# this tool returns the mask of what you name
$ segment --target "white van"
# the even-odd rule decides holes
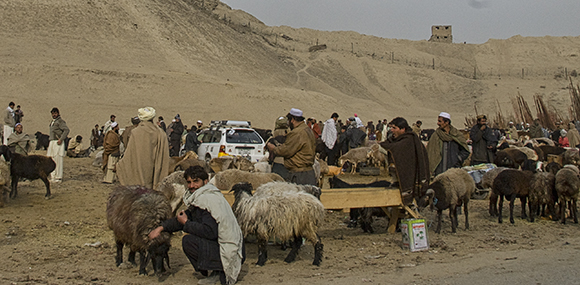
[[[264,149],[265,143],[259,134],[252,128],[249,121],[237,121],[224,120],[220,121],[212,121],[209,127],[201,131],[198,135],[198,139],[200,143],[197,151],[199,158],[204,160],[208,163],[213,158],[229,155],[234,156],[243,156],[253,162],[258,162],[264,155]]]

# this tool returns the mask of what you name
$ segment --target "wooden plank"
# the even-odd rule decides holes
[[[354,189],[350,188],[348,189],[322,189],[321,200],[322,203],[326,209],[360,208],[367,207],[381,207],[398,206],[402,204],[400,192],[398,189],[374,188],[358,188]]]

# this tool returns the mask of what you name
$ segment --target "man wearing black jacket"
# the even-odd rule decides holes
[[[208,278],[200,280],[197,284],[214,284],[219,281],[223,284],[234,284],[240,271],[245,255],[242,232],[230,206],[221,193],[213,184],[208,183],[208,175],[202,167],[194,166],[185,170],[184,175],[187,182],[188,191],[184,195],[183,200],[188,209],[180,212],[175,218],[164,221],[161,226],[153,230],[149,235],[150,240],[156,238],[162,231],[169,232],[183,231],[188,234],[183,237],[182,242],[183,250],[196,271],[200,272],[203,276],[208,276],[208,271],[213,271]]]

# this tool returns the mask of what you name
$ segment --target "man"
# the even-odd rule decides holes
[[[180,116],[178,113],[175,117],[175,121],[172,125],[169,130],[169,140],[170,156],[172,157],[179,156],[180,149],[181,145],[181,141],[184,129],[184,127],[181,121]]]
[[[422,121],[418,120],[417,122],[416,120],[416,123],[412,125],[412,129],[415,134],[419,137],[421,136],[421,131]]]
[[[430,176],[428,155],[424,146],[415,133],[411,129],[407,122],[404,118],[398,117],[389,122],[393,136],[392,141],[385,141],[379,144],[391,154],[396,169],[396,173],[403,201],[407,205],[411,204],[414,198],[416,199],[423,195],[426,190],[429,183]]]
[[[562,128],[561,129],[561,124],[560,122],[556,122],[555,124],[556,128],[552,133],[550,137],[551,137],[552,141],[554,141],[555,145],[558,146],[559,146],[559,140],[561,136],[561,132]]]
[[[321,133],[321,131],[316,121],[317,120],[313,118],[309,118],[307,121],[307,123],[308,127],[312,130],[317,140],[320,137]]]
[[[77,158],[88,157],[90,154],[90,148],[84,149],[83,148],[82,139],[83,139],[81,135],[76,135],[78,136],[75,136],[74,140],[70,140],[70,141],[67,148],[67,156],[73,158]]]
[[[534,119],[532,127],[531,125],[530,127],[528,123],[527,131],[529,132],[530,138],[540,138],[544,137],[544,133],[543,133],[541,124],[539,119]],[[526,128],[523,130],[526,131]]]
[[[451,125],[451,118],[449,113],[441,112],[438,117],[437,123],[438,127],[432,135],[426,148],[427,150],[429,161],[429,171],[435,176],[451,168],[458,168],[462,167],[463,163],[469,156],[470,152],[465,138],[461,132]]]
[[[315,136],[311,129],[304,122],[303,112],[298,109],[292,108],[287,115],[289,126],[291,130],[286,136],[286,140],[281,146],[276,146],[269,142],[265,147],[276,156],[280,156],[284,157],[284,166],[289,172],[289,182],[306,185],[317,185],[315,174],[312,167],[314,163],[315,156],[316,140]]]
[[[121,137],[121,140],[123,144],[125,149],[127,148],[130,137],[133,129],[134,129],[139,125],[140,121],[138,117],[134,117],[130,119],[132,124],[133,125],[125,127],[125,129]]]
[[[356,123],[356,128],[359,128],[364,131],[364,124],[363,124],[361,119],[360,119],[356,113],[354,115],[354,119]]]
[[[325,151],[327,155],[327,161],[328,165],[336,165],[336,152],[335,147],[338,137],[337,125],[337,121],[339,116],[337,113],[333,113],[330,118],[324,124],[321,138],[325,145]]]
[[[14,150],[14,152],[24,155],[28,155],[30,148],[30,138],[27,133],[23,133],[23,127],[21,123],[16,123],[14,129],[15,132],[10,135],[7,140],[9,148]]]
[[[280,145],[286,141],[286,135],[290,132],[289,127],[288,118],[284,116],[281,116],[276,119],[275,123],[275,127],[273,131],[272,136],[268,141],[269,142],[274,141],[276,145]],[[279,175],[286,181],[290,181],[290,175],[288,170],[284,166],[284,157],[280,156],[276,156],[271,152],[269,152],[269,162],[272,166],[272,173],[275,173]]]
[[[54,107],[51,111],[52,120],[50,124],[49,140],[50,140],[48,149],[47,150],[47,156],[51,157],[54,161],[56,165],[55,170],[51,174],[51,182],[61,182],[63,175],[63,158],[65,155],[65,141],[70,131],[65,121],[61,118],[60,113],[58,108]]]
[[[115,115],[111,115],[110,118],[111,119],[104,124],[104,128],[103,133],[105,134],[112,129],[111,125],[115,122],[116,118],[116,116]]]
[[[161,115],[160,117],[159,115],[157,125],[164,131],[162,132],[166,132],[167,130],[166,125],[164,121],[164,119]]]
[[[161,226],[154,229],[149,235],[150,240],[159,236],[162,231],[169,232],[183,231],[188,234],[182,237],[182,247],[185,254],[196,271],[200,272],[203,276],[208,276],[208,271],[212,271],[208,278],[200,280],[197,284],[213,284],[219,281],[223,284],[235,284],[245,258],[245,250],[243,240],[243,235],[232,210],[229,204],[219,190],[212,184],[208,182],[208,173],[200,166],[194,166],[186,169],[184,173],[188,189],[183,197],[183,202],[189,209],[180,212],[175,218],[163,221]]]
[[[121,185],[140,185],[153,189],[164,178],[169,174],[169,150],[167,138],[164,131],[157,126],[153,121],[156,113],[152,107],[146,107],[138,110],[138,116],[141,121],[138,127],[132,130],[130,139],[126,150],[123,157],[117,164],[117,175]]]
[[[186,136],[185,149],[186,152],[191,151],[197,153],[198,148],[200,144],[199,140],[197,138],[197,128],[196,126],[192,126]]]
[[[198,120],[196,124],[197,124],[197,129],[196,133],[199,134],[202,130],[203,126],[203,122],[200,120]]]
[[[576,128],[573,122],[570,122],[569,125],[569,129],[567,133],[568,140],[571,147],[577,147],[580,143],[580,134]]]
[[[16,109],[14,112],[15,123],[20,123],[22,122],[23,112],[20,105],[18,105],[17,104]]]
[[[346,135],[346,136],[348,143],[349,149],[357,148],[363,145],[366,137],[366,133],[358,127],[357,126],[356,118],[349,118],[350,124],[347,128]]]
[[[119,133],[119,127],[117,122],[113,122],[111,125],[111,130],[105,134],[103,145],[103,152],[102,159],[103,163],[102,168],[105,173],[105,178],[104,176],[103,183],[113,184],[116,176],[115,171],[115,166],[119,160],[120,154],[120,145],[121,141]]]
[[[477,122],[470,131],[470,138],[472,141],[472,152],[471,165],[475,165],[485,163],[492,163],[494,160],[494,149],[497,143],[497,140],[495,140],[494,135],[491,129],[487,127],[487,117],[484,115],[478,115],[477,118]]]
[[[13,111],[15,104],[14,102],[10,102],[8,107],[7,108],[4,113],[4,119],[3,135],[4,135],[3,139],[3,143],[4,145],[8,145],[7,141],[9,136],[13,133],[13,130],[15,125],[14,110]]]
[[[102,133],[100,129],[98,124],[96,124],[92,130],[90,139],[91,147],[94,150],[101,146],[101,141]]]
[[[506,137],[507,139],[518,140],[519,138],[518,131],[515,126],[513,122],[510,121],[508,124],[508,128],[506,132]]]

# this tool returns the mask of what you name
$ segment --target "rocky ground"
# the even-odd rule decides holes
[[[489,217],[486,200],[472,200],[470,204],[470,230],[464,230],[464,215],[459,216],[459,227],[456,234],[452,234],[446,212],[441,234],[434,234],[432,223],[436,213],[424,212],[430,226],[429,235],[430,247],[428,251],[412,253],[402,247],[401,233],[391,234],[386,232],[387,219],[378,217],[373,225],[376,230],[374,234],[363,233],[360,228],[351,229],[346,227],[347,214],[340,211],[328,211],[320,232],[324,247],[324,258],[321,267],[312,266],[313,248],[310,244],[304,245],[295,263],[287,264],[282,261],[287,253],[272,245],[269,249],[269,260],[264,267],[256,267],[257,245],[250,240],[247,244],[247,260],[242,269],[239,284],[431,284],[459,284],[463,283],[486,284],[490,281],[544,284],[559,283],[574,283],[578,275],[575,269],[580,246],[579,226],[571,223],[565,225],[547,220],[541,220],[533,223],[517,218],[514,225],[508,223],[498,224],[496,219]],[[170,252],[171,269],[163,276],[138,276],[138,268],[117,268],[114,263],[115,249],[113,235],[106,225],[106,200],[115,185],[101,184],[102,172],[91,164],[92,158],[71,159],[66,157],[63,183],[52,185],[53,198],[46,201],[44,186],[41,181],[24,182],[19,184],[19,196],[0,209],[0,284],[177,284],[194,283],[202,276],[195,273],[181,249],[180,234],[174,235]],[[515,211],[519,218],[519,202]]]

